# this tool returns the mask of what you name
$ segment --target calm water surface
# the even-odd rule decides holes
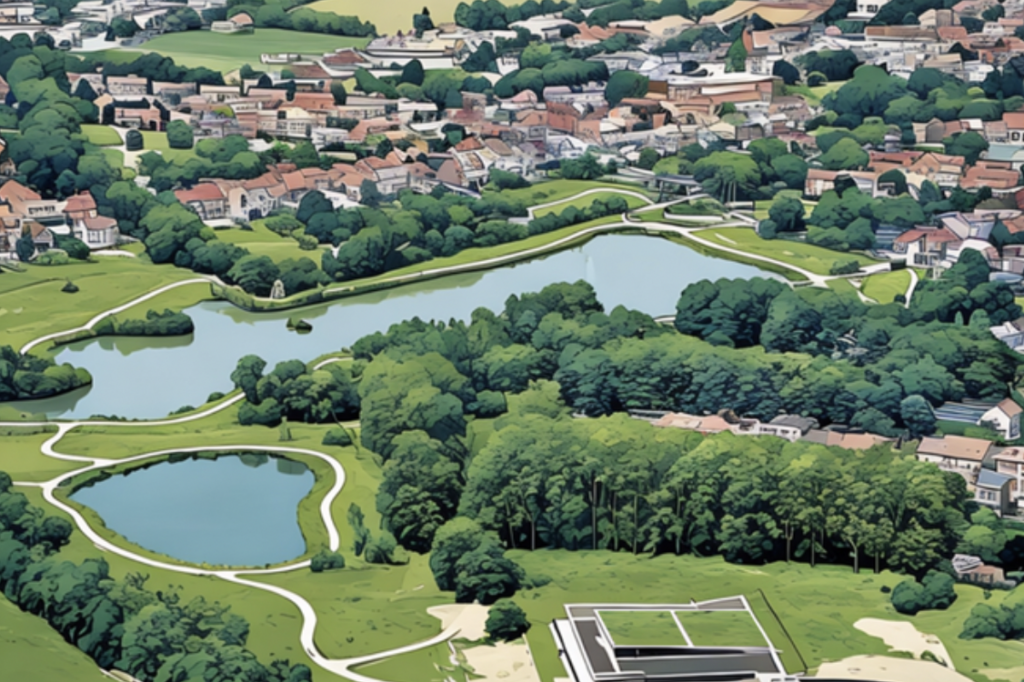
[[[304,464],[260,454],[222,456],[214,460],[192,459],[179,462],[164,462],[106,479],[72,493],[72,500],[96,510],[107,526],[139,546],[186,562],[236,566],[257,566],[288,561],[303,554],[306,548],[297,519],[297,505],[312,489],[314,477]]]
[[[392,324],[418,315],[421,319],[467,319],[478,306],[500,311],[509,295],[534,292],[553,282],[585,280],[593,285],[607,312],[619,304],[657,316],[673,313],[682,288],[703,278],[773,276],[754,267],[704,255],[665,239],[633,235],[605,235],[579,248],[483,273],[463,274],[368,294],[297,311],[251,314],[222,302],[207,302],[186,310],[194,320],[196,332],[190,337],[167,339],[109,338],[88,340],[60,348],[55,358],[90,370],[94,379],[93,386],[54,399],[13,403],[20,410],[64,418],[84,418],[94,415],[116,415],[131,418],[159,418],[185,405],[201,405],[212,391],[228,392],[232,387],[229,376],[239,358],[249,353],[261,356],[271,368],[275,363],[294,358],[305,360],[351,345],[365,334],[386,330]],[[313,323],[313,332],[302,336],[286,330],[287,317],[298,314]]]

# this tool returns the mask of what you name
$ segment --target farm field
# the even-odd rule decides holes
[[[193,31],[165,34],[134,48],[124,48],[139,52],[155,52],[174,59],[176,64],[192,68],[203,67],[226,73],[236,70],[247,63],[256,69],[260,69],[260,56],[265,53],[299,52],[304,53],[328,53],[344,47],[363,47],[368,39],[299,32],[279,29],[257,28],[254,33],[233,35],[216,34],[206,31]],[[380,5],[382,12],[394,11],[390,5],[384,3]],[[410,11],[407,21],[411,27],[412,15]],[[352,14],[348,11],[342,14]]]

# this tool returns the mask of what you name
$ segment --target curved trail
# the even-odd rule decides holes
[[[78,421],[57,423],[58,431],[41,445],[40,450],[45,456],[65,461],[82,462],[84,466],[44,482],[14,482],[17,486],[41,488],[45,501],[69,515],[79,530],[98,548],[143,565],[193,576],[213,576],[240,585],[273,593],[287,600],[297,607],[302,617],[300,643],[304,651],[315,664],[329,672],[359,682],[380,682],[350,670],[353,666],[432,646],[457,635],[458,628],[449,628],[433,638],[395,649],[348,659],[331,659],[321,653],[315,643],[317,616],[312,604],[300,595],[280,587],[245,578],[277,574],[308,568],[311,562],[307,560],[264,569],[210,569],[171,563],[144,556],[120,546],[104,538],[92,528],[79,511],[56,498],[55,491],[64,482],[74,476],[125,462],[137,462],[169,454],[218,451],[225,452],[242,450],[300,454],[317,458],[328,463],[335,473],[335,481],[319,505],[321,519],[328,533],[330,551],[337,551],[340,546],[340,536],[331,511],[331,506],[344,487],[346,479],[344,468],[336,459],[315,450],[300,448],[254,444],[237,444],[173,448],[149,452],[118,459],[95,458],[58,452],[55,447],[66,434],[80,426],[116,427],[173,425],[197,420],[228,408],[244,398],[244,394],[239,393],[205,410],[186,416],[153,421],[124,422],[110,421]],[[0,422],[4,427],[53,426],[54,422]]]
[[[208,283],[212,280],[206,278],[192,278],[167,285],[151,291],[126,303],[98,314],[82,326],[46,335],[33,340],[21,348],[19,352],[23,355],[29,352],[33,348],[41,343],[79,332],[90,331],[94,325],[106,318],[124,311],[140,303],[182,286],[200,283]]]
[[[606,188],[593,188],[558,200],[536,205],[528,208],[527,209],[529,219],[534,219],[536,211],[572,202],[578,199],[597,194],[614,194],[636,198],[642,200],[648,205],[643,208],[648,209],[654,204],[647,196],[642,193],[637,191],[612,187]]]

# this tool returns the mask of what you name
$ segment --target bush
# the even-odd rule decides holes
[[[254,425],[275,426],[281,421],[282,413],[282,408],[275,398],[268,398],[257,405],[247,402],[243,402],[240,407],[238,413],[238,420],[241,425]]]
[[[35,259],[34,263],[38,265],[44,265],[48,266],[55,265],[65,265],[70,263],[70,258],[66,252],[53,250],[55,251],[48,251],[41,254]]]
[[[216,391],[208,395],[206,402],[209,403],[214,402],[222,399],[226,395],[222,392]]]
[[[291,215],[285,214],[268,217],[263,224],[270,230],[281,236],[291,236],[295,230],[305,227],[298,219]]]
[[[955,591],[953,578],[946,574],[931,569],[919,584],[914,578],[908,578],[896,586],[891,595],[891,602],[897,611],[904,614],[913,615],[923,610],[945,610],[956,600],[957,596]]]
[[[319,573],[328,570],[339,569],[345,567],[345,560],[343,556],[336,552],[330,552],[325,549],[316,554],[311,560],[310,565],[310,570],[315,573]]]
[[[65,293],[76,293],[79,291],[79,287],[69,280],[68,280],[64,286],[62,287],[61,291]]]
[[[379,537],[370,539],[363,550],[363,557],[366,562],[371,564],[402,565],[408,563],[409,559],[408,553],[403,548],[399,547],[396,540],[392,534],[385,531]]]
[[[501,415],[507,411],[506,401],[503,393],[496,391],[482,391],[476,394],[476,401],[470,404],[469,411],[481,418],[492,418]]]
[[[144,138],[140,131],[134,129],[127,131],[125,138],[126,151],[138,151],[144,149]]]
[[[500,600],[490,608],[485,625],[485,629],[492,640],[501,641],[511,641],[519,638],[529,630],[531,625],[527,619],[525,612],[512,600]]]
[[[56,235],[56,246],[66,252],[69,257],[78,260],[85,260],[89,258],[90,254],[90,249],[84,242],[72,236]]]
[[[347,430],[341,427],[337,427],[329,430],[324,436],[322,440],[322,445],[348,446],[352,444],[352,439]]]
[[[843,260],[835,261],[830,268],[830,275],[839,275],[850,274],[860,271],[860,266],[858,261],[853,259]]]

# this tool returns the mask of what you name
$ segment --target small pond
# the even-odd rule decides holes
[[[265,454],[223,455],[215,459],[188,459],[176,462],[163,462],[108,478],[73,492],[71,499],[96,511],[107,527],[139,546],[190,563],[235,566],[256,566],[286,562],[305,553],[306,547],[297,519],[298,504],[312,489],[315,477],[305,465],[288,459],[271,457]]]

